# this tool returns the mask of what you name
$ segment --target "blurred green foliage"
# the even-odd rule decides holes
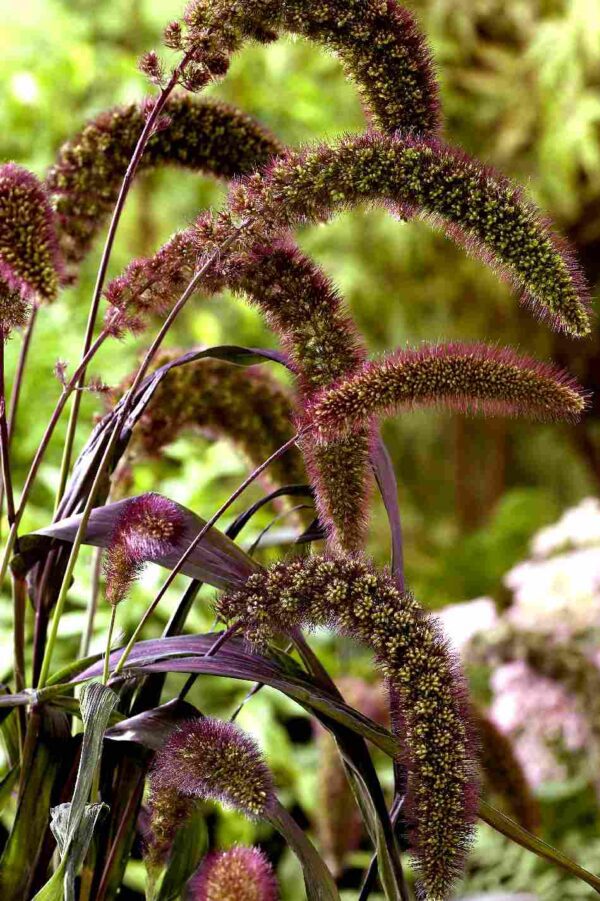
[[[413,0],[412,5],[430,39],[440,75],[446,120],[445,137],[518,180],[576,242],[594,283],[600,278],[600,8],[597,0]],[[598,472],[586,441],[596,441],[595,415],[578,431],[566,426],[469,421],[429,412],[408,415],[386,425],[385,432],[399,479],[409,582],[424,604],[433,607],[485,593],[501,594],[501,575],[523,555],[532,532],[586,494],[598,490]],[[373,353],[421,340],[482,339],[518,345],[521,350],[566,361],[586,381],[596,352],[594,339],[585,347],[557,340],[518,306],[515,299],[479,261],[471,260],[421,223],[396,223],[383,212],[360,210],[340,216],[332,225],[300,234],[299,241],[337,281]],[[0,159],[15,159],[42,175],[61,143],[101,109],[143,97],[146,87],[135,66],[138,53],[159,45],[162,26],[181,11],[176,0],[21,0],[3,3],[0,37]],[[229,76],[211,92],[251,112],[291,145],[365,128],[355,89],[344,81],[339,64],[302,40],[286,39],[267,47],[250,47],[236,58]],[[78,360],[99,250],[86,263],[81,282],[40,315],[20,409],[15,446],[15,481],[19,487],[60,387],[52,372],[57,359]],[[188,223],[201,207],[219,206],[224,186],[171,170],[144,176],[131,196],[110,268],[114,275],[135,255],[151,253],[174,230]],[[208,516],[242,478],[246,464],[227,445],[184,436],[175,441],[159,464],[144,464],[135,471],[135,490],[159,490]],[[314,814],[314,747],[295,744],[282,723],[301,714],[288,700],[267,691],[252,702],[240,720],[266,743],[284,799]],[[257,313],[228,298],[208,303],[198,297],[169,339],[173,345],[232,343],[260,346],[275,344]],[[64,423],[43,466],[25,526],[33,528],[49,521],[59,470]],[[64,659],[77,648],[89,585],[89,554],[83,555],[62,630]],[[244,686],[205,678],[192,699],[207,712],[231,712],[243,695]],[[102,350],[92,369],[112,386],[133,366],[140,345],[128,341]],[[314,638],[331,673],[367,671],[369,661],[354,648],[319,634]],[[130,632],[161,575],[150,570],[119,614],[119,626]],[[371,531],[371,551],[383,563],[389,551],[385,521],[378,507]],[[224,816],[218,822],[223,841],[249,840],[249,827],[234,816]],[[103,401],[85,395],[77,445],[84,442]],[[481,853],[508,867],[503,844],[484,835]],[[196,604],[189,628],[205,629],[211,625],[205,604]],[[158,635],[179,592],[173,591],[148,633]],[[285,899],[298,899],[297,875],[286,880]],[[9,624],[8,597],[0,608],[1,630]],[[106,626],[108,613],[101,609],[97,622],[98,642]],[[540,887],[540,897],[552,901],[559,896],[553,887]],[[9,373],[19,348],[17,338],[10,345]],[[528,884],[511,875],[510,887],[529,888]],[[480,878],[473,889],[497,884]],[[139,873],[133,866],[130,879],[139,886]],[[286,856],[280,873],[295,866]],[[267,513],[248,537],[268,522]]]

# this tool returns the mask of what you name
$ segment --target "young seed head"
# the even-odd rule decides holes
[[[89,251],[95,238],[113,207],[124,175],[145,121],[144,104],[133,104],[106,111],[88,122],[82,131],[63,146],[47,177],[46,184],[54,199],[59,219],[59,240],[71,277],[75,277],[80,263]],[[164,106],[165,126],[151,137],[140,163],[139,172],[164,165],[178,166],[227,179],[254,170],[282,149],[277,139],[251,117],[223,103],[176,94]]]
[[[10,289],[7,284],[0,281],[0,333],[1,339],[6,339],[14,329],[24,327],[27,323],[30,312],[30,304],[22,295],[20,291]]]
[[[247,40],[272,41],[278,34],[287,33],[300,35],[320,44],[338,57],[348,75],[357,85],[369,114],[387,132],[404,129],[420,133],[430,133],[439,127],[440,119],[437,85],[430,53],[411,13],[393,0],[325,0],[316,6],[303,0],[249,0],[242,3],[232,3],[227,0],[195,0],[188,7],[185,16],[187,31],[184,44],[195,48],[199,59],[207,60],[216,47],[228,55],[238,49]]]
[[[28,300],[35,297],[48,301],[53,300],[57,293],[62,274],[62,268],[57,249],[53,214],[46,194],[40,182],[31,172],[13,163],[0,164],[0,278],[11,292],[15,292]]]
[[[114,527],[105,561],[105,574],[107,583],[106,594],[108,602],[114,606],[125,598],[132,584],[139,575],[146,562],[157,559],[177,547],[184,533],[184,520],[180,507],[172,501],[157,494],[149,493],[132,499],[126,502]]]
[[[491,792],[499,796],[507,806],[511,815],[525,828],[534,833],[539,829],[541,815],[539,805],[531,790],[522,766],[516,755],[510,740],[497,726],[491,718],[480,710],[474,708],[472,714],[479,746],[479,758],[483,773],[484,782]]]
[[[277,882],[270,863],[264,853],[259,848],[236,846],[225,852],[216,852],[208,855],[189,885],[189,901],[277,901],[278,896]]]
[[[267,813],[275,798],[272,778],[256,742],[234,724],[210,718],[199,718],[185,722],[174,731],[157,755],[154,768],[151,774],[151,785],[153,790],[167,791],[199,800],[213,800],[237,810],[251,819],[261,818]]]

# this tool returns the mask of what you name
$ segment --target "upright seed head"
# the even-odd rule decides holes
[[[180,507],[172,501],[157,494],[149,493],[132,499],[126,502],[114,526],[107,552],[105,566],[105,572],[107,583],[106,595],[109,602],[113,606],[121,602],[126,596],[132,584],[139,575],[145,563],[162,556],[177,547],[184,533],[184,519]]]
[[[9,290],[2,289],[5,293],[16,292],[24,299],[30,300],[36,297],[42,300],[51,301],[56,297],[62,275],[62,265],[57,250],[54,215],[43,187],[34,174],[12,162],[0,166],[0,278]]]
[[[209,854],[204,860],[198,871],[189,884],[189,901],[277,901],[278,896],[277,882],[270,863],[264,853],[259,848],[236,846],[227,851]]]

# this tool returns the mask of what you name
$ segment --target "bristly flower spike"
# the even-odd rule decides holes
[[[114,606],[121,602],[126,596],[132,584],[139,576],[145,563],[158,558],[177,547],[183,535],[185,526],[182,512],[177,504],[160,495],[149,493],[132,499],[125,504],[114,526],[105,560],[106,596],[109,603]]]
[[[151,789],[158,788],[200,800],[213,800],[240,812],[250,819],[259,819],[268,813],[275,799],[273,780],[256,743],[235,724],[205,717],[187,721],[175,730],[157,755],[151,777]]]
[[[416,133],[433,133],[439,128],[440,118],[437,85],[430,53],[412,14],[394,0],[325,0],[317,5],[301,0],[192,0],[184,17],[186,28],[183,46],[197,47],[200,58],[210,58],[211,48],[215,47],[229,53],[234,52],[248,39],[266,42],[274,40],[281,33],[297,34],[320,44],[338,57],[350,78],[357,84],[368,111],[382,129],[392,132],[398,129],[412,130]]]
[[[234,809],[253,820],[268,815],[276,800],[272,777],[256,743],[235,724],[206,717],[199,717],[183,723],[174,730],[157,754],[150,775],[150,834],[147,847],[146,860],[150,870],[155,870],[164,863],[177,830],[185,823],[199,801],[212,800]]]
[[[54,216],[44,188],[33,173],[13,163],[7,163],[0,166],[0,278],[9,290],[3,289],[6,299],[10,300],[10,292],[18,293],[24,300],[38,300],[52,301],[56,296],[62,277],[62,266],[57,247]]]
[[[371,570],[364,561],[342,555],[330,558],[317,556],[274,564],[268,571],[252,575],[242,590],[221,596],[217,603],[217,613],[227,622],[238,622],[249,640],[262,644],[279,633],[288,634],[300,626],[330,626],[371,646],[392,691],[400,697],[402,720],[394,725],[409,774],[406,810],[411,826],[411,849],[415,856],[422,886],[428,901],[445,901],[460,870],[473,834],[473,825],[477,812],[478,789],[475,758],[466,692],[457,664],[437,626],[410,594],[399,592],[391,576]]]
[[[539,805],[531,790],[522,766],[516,755],[510,740],[482,710],[473,707],[472,716],[477,733],[479,748],[479,757],[485,783],[492,793],[499,795],[508,808],[511,815],[526,829],[535,833],[539,830],[541,814]]]
[[[255,217],[274,232],[308,221],[324,221],[342,209],[367,201],[393,206],[403,217],[418,216],[441,228],[451,238],[480,257],[516,286],[525,302],[556,328],[580,337],[589,333],[589,295],[582,272],[564,241],[554,234],[547,222],[511,182],[467,157],[464,153],[432,139],[374,133],[345,140],[336,146],[323,146],[275,158],[266,174],[250,176],[232,190],[231,209],[236,215]]]
[[[324,390],[309,404],[304,418],[321,440],[346,434],[362,426],[365,420],[372,416],[392,415],[401,410],[422,406],[440,405],[464,413],[484,413],[490,415],[521,416],[544,420],[575,420],[585,409],[585,395],[572,378],[552,365],[519,356],[509,348],[496,348],[481,344],[454,343],[403,350],[374,362],[367,362],[351,376]]]
[[[227,851],[210,853],[203,861],[197,873],[189,883],[187,901],[277,901],[279,896],[277,882],[271,865],[266,856],[259,848],[236,846]]]
[[[57,160],[47,175],[46,184],[53,197],[58,212],[60,245],[72,279],[116,200],[122,179],[144,124],[145,112],[143,103],[107,110],[87,123],[83,130],[60,148]],[[151,137],[141,161],[139,172],[161,165],[178,166],[228,179],[251,171],[282,150],[282,144],[253,118],[226,104],[208,100],[200,101],[186,95],[175,95],[167,101],[163,110],[168,122]]]

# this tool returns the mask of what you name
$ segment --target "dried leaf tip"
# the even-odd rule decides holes
[[[210,853],[204,860],[200,868],[191,881],[189,887],[189,901],[277,901],[279,896],[276,879],[271,865],[266,856],[259,848],[236,846],[227,851]]]
[[[114,527],[107,553],[105,571],[107,583],[106,596],[111,606],[120,603],[126,596],[132,584],[140,574],[144,564],[148,561],[159,557],[176,548],[183,535],[185,526],[182,510],[176,503],[160,495],[149,493],[132,499],[125,504]]]
[[[54,223],[54,215],[44,188],[33,173],[22,167],[10,162],[0,166],[0,277],[10,292],[18,293],[24,300],[38,299],[49,301],[55,299],[62,277],[62,265],[58,254]]]
[[[497,348],[482,344],[455,344],[433,345],[399,351],[378,361],[366,363],[351,376],[322,391],[308,407],[305,417],[321,440],[348,433],[361,426],[371,416],[391,415],[401,410],[422,406],[440,405],[466,414],[479,412],[489,415],[522,416],[543,420],[576,420],[586,407],[586,395],[573,379],[552,365],[519,356],[509,348]]]
[[[175,730],[157,755],[151,778],[152,791],[193,798],[197,800],[212,800],[237,810],[250,819],[260,818],[267,814],[275,798],[273,781],[270,772],[256,743],[235,724],[207,717],[202,717],[185,722]]]

